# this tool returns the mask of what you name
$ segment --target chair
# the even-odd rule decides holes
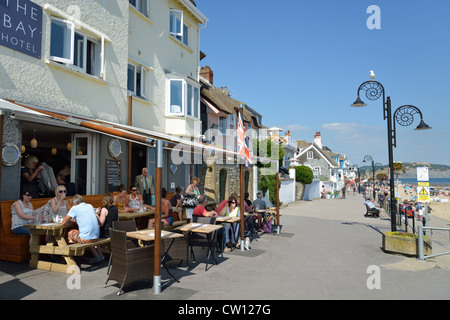
[[[127,241],[126,232],[110,228],[111,252],[114,256],[111,271],[104,285],[104,288],[110,279],[119,282],[120,288],[117,294],[119,296],[124,286],[140,280],[152,280],[154,272],[154,245],[135,248],[128,248]]]
[[[136,225],[136,223],[134,219],[130,220],[122,221],[113,221],[112,224],[112,229],[117,230],[125,231],[126,232],[135,231],[137,230]],[[139,247],[138,242],[138,241],[134,239],[132,240],[127,240],[127,246],[128,248]],[[107,271],[107,276],[110,272],[112,257],[112,251],[110,254],[108,266]]]

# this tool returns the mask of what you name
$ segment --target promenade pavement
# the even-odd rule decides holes
[[[217,257],[219,263],[205,271],[205,256],[200,247],[196,255],[198,261],[190,264],[188,268],[171,265],[171,272],[181,281],[177,284],[169,278],[162,267],[162,294],[155,295],[150,285],[140,282],[130,286],[122,296],[117,296],[118,286],[113,280],[105,287],[107,261],[93,267],[81,263],[80,288],[68,289],[69,274],[30,269],[27,264],[0,262],[0,299],[29,299],[140,300],[249,300],[254,302],[262,300],[323,299],[371,300],[376,299],[450,299],[450,262],[448,256],[431,259],[425,262],[399,255],[385,253],[382,249],[382,233],[390,230],[390,222],[385,215],[378,219],[364,217],[365,210],[362,195],[348,195],[346,199],[334,199],[295,202],[281,209],[281,234],[261,234],[252,241],[252,249],[247,251],[236,250]],[[441,226],[448,226],[448,222],[440,221]],[[430,225],[439,220],[433,218]]]

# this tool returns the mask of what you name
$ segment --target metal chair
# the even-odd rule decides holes
[[[188,250],[191,249],[191,254],[195,263],[195,257],[193,249],[194,246],[207,247],[209,251],[208,255],[208,259],[215,244],[217,239],[217,233],[213,232],[212,234],[208,234],[190,233],[188,236]],[[210,224],[216,225],[216,217],[207,217],[193,216],[193,223]]]
[[[117,294],[118,296],[125,286],[140,280],[152,280],[154,272],[154,245],[134,248],[128,248],[127,241],[126,232],[110,228],[111,252],[114,256],[111,271],[104,285],[105,288],[109,280],[113,280],[118,281],[120,288]]]

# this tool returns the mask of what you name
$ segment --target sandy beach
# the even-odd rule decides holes
[[[450,196],[439,194],[441,195],[431,196],[429,205],[432,209],[431,216],[436,216],[450,221]],[[400,196],[402,200],[410,200],[411,195],[413,196],[417,196],[416,188],[410,189],[405,189],[403,185],[399,185],[399,190]],[[449,202],[442,202],[438,200],[444,200]],[[448,191],[444,193],[448,195]]]

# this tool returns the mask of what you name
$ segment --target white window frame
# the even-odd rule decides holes
[[[314,151],[307,151],[307,159],[314,159],[313,152]]]
[[[128,61],[128,65],[130,65],[134,67],[133,78],[133,90],[130,90],[130,88],[128,88],[128,81],[127,82],[127,89],[130,95],[136,96],[137,97],[141,97],[145,99],[147,99],[147,69],[142,65],[138,65],[134,63]],[[137,95],[137,76],[138,70],[140,73],[140,95]],[[128,71],[128,66],[127,68],[127,73]],[[127,80],[128,80],[128,76],[127,75]]]
[[[179,10],[170,9],[169,22],[169,34],[175,37],[179,36],[179,37],[183,38],[184,20],[184,16],[183,11]],[[179,29],[181,30],[173,30],[172,27],[178,28],[177,27],[176,22],[173,26],[172,17],[176,18],[175,22],[180,20],[179,25]]]
[[[136,5],[132,4],[129,0],[129,4],[135,8],[138,11],[142,14],[147,17],[149,17],[149,0],[141,0],[136,0]],[[142,5],[142,1],[145,3],[146,3],[146,10],[143,10]]]
[[[74,54],[74,45],[75,29],[75,25],[73,21],[66,20],[59,18],[55,17],[51,17],[51,25],[53,21],[54,21],[66,24],[69,28],[71,34],[70,35],[70,48],[69,59],[63,57],[55,56],[50,55],[50,59],[57,62],[65,63],[69,64],[73,64]],[[51,52],[52,34],[50,30],[50,54]]]
[[[181,42],[186,46],[189,47],[189,26],[187,24],[183,24],[183,35],[181,36],[175,36],[176,40],[177,39]]]
[[[50,55],[50,59],[56,62],[63,63],[75,69],[91,75],[97,77],[103,78],[104,72],[104,53],[105,49],[104,42],[105,40],[103,36],[99,39],[91,36],[81,30],[78,26],[76,27],[73,21],[66,20],[56,17],[52,16],[50,21],[56,21],[61,23],[65,23],[69,28],[70,32],[70,58],[68,59],[63,57],[55,56]],[[98,75],[94,72],[90,73],[87,73],[87,42],[89,41],[95,44],[99,51],[99,61],[96,61],[100,65],[95,65],[93,69],[98,71]],[[74,65],[75,33],[83,37],[82,46],[83,62],[82,60],[83,66],[81,67]],[[51,48],[52,34],[50,29],[50,46]],[[77,31],[74,29],[77,28]]]
[[[185,78],[175,77],[168,77],[166,83],[166,93],[167,91],[166,100],[167,102],[166,115],[171,116],[179,116],[189,118],[200,119],[200,87],[197,83],[190,81]],[[181,103],[179,112],[174,112],[172,107],[171,100],[171,90],[173,81],[181,82]],[[191,94],[188,94],[189,90],[191,90]]]

